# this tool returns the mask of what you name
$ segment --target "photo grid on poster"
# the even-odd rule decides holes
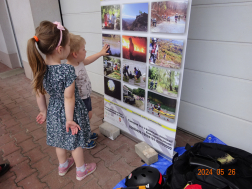
[[[183,75],[186,49],[188,34],[188,29],[192,0],[168,0],[164,1],[156,0],[102,0],[101,7],[102,45],[108,44],[109,48],[108,52],[109,56],[103,58],[105,95],[104,120],[116,126],[130,135],[134,136],[147,143],[155,149],[168,157],[172,157],[172,153],[174,149],[179,109]],[[166,142],[160,138],[167,139]]]
[[[123,3],[120,5],[111,5],[101,6],[101,23],[103,32],[102,37],[102,45],[108,44],[109,48],[108,52],[109,56],[103,58],[105,95],[106,94],[134,107],[149,113],[154,116],[169,122],[174,123],[178,93],[180,85],[180,80],[184,49],[184,40],[177,38],[172,39],[172,34],[185,34],[188,4],[188,0],[180,1],[171,1],[145,2]],[[104,31],[115,31],[110,34]],[[119,98],[119,86],[121,89]],[[169,37],[164,34],[171,34]],[[118,92],[117,96],[114,92]]]

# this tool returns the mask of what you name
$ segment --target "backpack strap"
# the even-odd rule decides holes
[[[187,151],[191,150],[192,147],[187,143],[185,147],[185,148]]]
[[[166,171],[166,175],[163,175],[163,177],[165,180],[162,186],[163,189],[171,189],[171,185],[170,184],[172,179],[173,173],[173,163],[172,165],[168,167]]]
[[[197,156],[193,156],[195,157],[190,157],[189,162],[190,165],[201,166],[203,166],[211,169],[216,170],[221,167],[220,166],[217,162],[212,161],[208,159]]]
[[[178,157],[178,153],[177,153],[173,156],[172,163],[173,165],[176,160],[177,162]]]

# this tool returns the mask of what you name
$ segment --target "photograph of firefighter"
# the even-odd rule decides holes
[[[125,36],[122,36],[122,42],[123,58],[127,59],[132,60],[138,61],[146,63],[146,59],[147,39],[146,37]]]

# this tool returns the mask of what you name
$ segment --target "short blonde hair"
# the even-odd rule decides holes
[[[75,35],[71,33],[70,34],[70,54],[74,52],[78,52],[80,50],[81,46],[81,45],[85,45],[86,43],[85,39],[79,35]]]

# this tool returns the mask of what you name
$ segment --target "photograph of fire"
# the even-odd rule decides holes
[[[122,36],[122,42],[123,58],[137,61],[144,62],[146,63],[146,59],[147,43],[147,38],[145,37],[126,36],[125,36]]]

